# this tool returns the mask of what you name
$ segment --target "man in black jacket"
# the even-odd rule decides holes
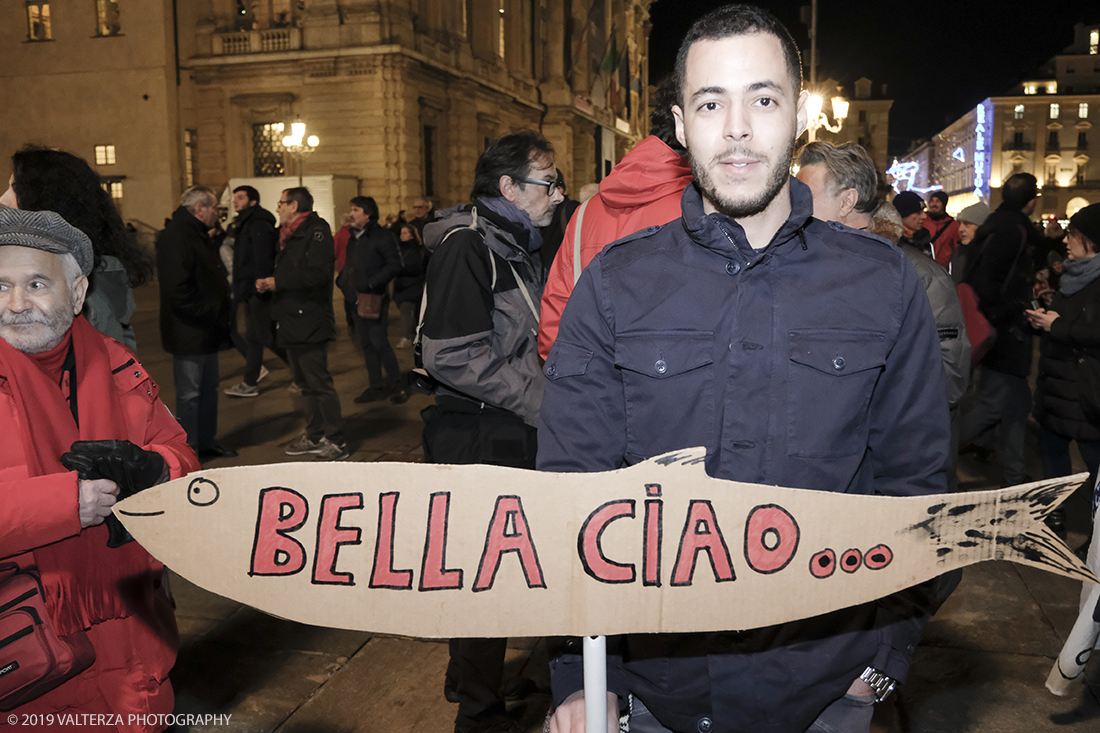
[[[402,388],[401,376],[395,353],[388,339],[387,329],[390,301],[388,291],[389,284],[403,269],[396,242],[390,230],[378,224],[378,206],[372,197],[358,196],[351,200],[349,236],[345,264],[337,283],[350,303],[355,332],[359,340],[368,374],[368,388],[355,399],[356,403],[372,402],[389,397],[393,403],[407,402],[407,395]],[[355,307],[360,295],[380,300],[377,317],[367,317]]]
[[[1028,219],[1036,205],[1038,194],[1037,181],[1031,174],[1021,173],[1007,179],[1002,190],[1003,201],[976,233],[964,278],[973,288],[978,297],[980,310],[997,332],[997,339],[983,361],[977,378],[976,403],[961,419],[960,444],[964,446],[1000,422],[1004,486],[1025,483],[1024,444],[1028,414],[1031,409],[1031,393],[1027,381],[1031,365],[1032,333],[1024,311],[1029,306],[1032,291],[1030,281],[1034,268],[1033,253],[1041,249],[1041,237]]]
[[[343,435],[343,425],[339,400],[327,363],[327,345],[336,335],[332,296],[335,261],[334,241],[328,224],[313,211],[313,199],[307,188],[298,187],[284,190],[277,205],[277,212],[280,220],[279,245],[273,276],[256,280],[257,293],[274,292],[273,315],[277,324],[277,344],[285,348],[295,384],[300,385],[305,403],[306,428],[304,433],[284,449],[291,456],[313,454],[324,460],[345,460],[349,455]]]
[[[285,362],[285,352],[274,344],[271,314],[271,295],[256,293],[255,281],[273,275],[278,238],[275,228],[275,217],[259,205],[260,195],[252,186],[240,186],[234,190],[233,203],[237,216],[229,227],[229,235],[233,237],[233,281],[232,288],[233,302],[245,308],[245,371],[242,382],[224,390],[229,397],[255,397],[259,395],[258,384],[263,375],[263,353],[265,346],[272,349]]]
[[[230,346],[229,335],[230,296],[227,272],[209,232],[219,219],[216,195],[209,188],[194,185],[183,193],[179,206],[158,239],[156,246],[157,265],[160,288],[160,323],[163,348],[172,355],[176,398],[176,415],[187,434],[188,441],[202,460],[236,456],[236,452],[217,444],[218,352]]]

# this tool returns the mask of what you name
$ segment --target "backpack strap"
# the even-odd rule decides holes
[[[575,286],[583,269],[581,262],[581,240],[583,219],[585,210],[588,204],[592,199],[590,198],[582,203],[575,214],[576,222],[574,241],[574,245],[573,280]]]

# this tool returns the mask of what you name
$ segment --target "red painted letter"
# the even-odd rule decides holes
[[[313,584],[329,584],[354,585],[354,577],[352,573],[336,573],[337,553],[340,545],[357,545],[361,543],[361,528],[346,528],[339,525],[340,515],[346,509],[360,509],[364,506],[362,494],[324,495],[321,506],[321,516],[319,522],[312,580]]]
[[[377,537],[373,568],[369,585],[372,588],[386,588],[403,590],[412,588],[412,570],[393,570],[393,559],[394,527],[396,517],[396,505],[399,498],[399,492],[379,494],[379,516]]]
[[[585,521],[578,537],[578,551],[585,571],[589,575],[599,581],[611,584],[630,583],[637,578],[634,564],[623,564],[610,560],[604,556],[601,544],[602,534],[609,524],[616,519],[623,517],[633,518],[635,514],[635,500],[622,500],[607,503],[593,511]]]
[[[792,516],[784,509],[776,504],[756,506],[750,513],[746,523],[744,546],[745,557],[750,567],[757,572],[763,574],[771,574],[784,568],[792,559],[799,544],[800,532],[797,524]]]
[[[425,553],[423,558],[419,590],[462,589],[463,573],[461,569],[446,569],[446,544],[447,540],[450,492],[438,492],[431,495],[429,508],[427,538],[425,544]]]
[[[645,501],[645,532],[643,542],[643,585],[659,587],[661,583],[661,557],[663,533],[662,526],[663,502],[659,499]]]
[[[529,588],[545,588],[545,582],[521,503],[519,496],[499,496],[494,511],[487,533],[485,545],[479,566],[473,592],[491,589],[503,552],[516,552],[519,556]]]
[[[726,582],[735,580],[728,549],[716,520],[711,503],[704,500],[693,500],[690,504],[680,542],[671,582],[673,586],[691,585],[697,557],[699,551],[705,551],[710,559],[716,582]]]
[[[303,496],[289,489],[276,487],[264,489],[260,492],[257,522],[249,575],[292,575],[302,570],[306,561],[305,552],[302,545],[287,534],[302,528],[308,515],[308,502]]]

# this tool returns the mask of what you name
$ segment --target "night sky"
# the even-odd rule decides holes
[[[931,137],[986,97],[1004,94],[1029,73],[1072,43],[1075,22],[1100,23],[1100,0],[957,0],[953,2],[897,2],[893,0],[818,0],[818,80],[834,77],[850,91],[853,80],[866,76],[878,87],[888,83],[888,98],[895,100],[890,114],[890,154],[903,154],[912,140]],[[651,9],[650,76],[652,84],[672,70],[677,47],[692,22],[707,11],[728,3],[721,0],[656,0]],[[810,0],[776,0],[758,3],[778,16],[792,32],[806,62],[809,55],[808,28],[800,23],[799,7]]]

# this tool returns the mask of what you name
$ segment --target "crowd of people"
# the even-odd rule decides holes
[[[719,9],[695,22],[654,102],[651,132],[581,202],[568,198],[551,142],[534,130],[515,131],[490,144],[477,161],[470,201],[434,212],[427,198],[384,222],[371,196],[355,196],[337,232],[317,213],[308,188],[287,187],[270,213],[250,185],[233,190],[234,218],[224,230],[214,190],[190,186],[158,238],[154,259],[137,246],[87,162],[68,153],[31,146],[14,154],[11,186],[0,202],[0,409],[15,428],[0,461],[3,559],[42,588],[45,620],[63,653],[49,674],[0,690],[0,707],[28,713],[67,709],[118,713],[172,711],[171,668],[177,641],[159,564],[107,520],[116,499],[237,453],[217,441],[220,351],[235,347],[246,361],[243,379],[223,392],[234,399],[260,397],[266,350],[290,370],[306,428],[284,447],[287,454],[337,462],[350,456],[339,399],[328,364],[328,346],[338,335],[333,288],[339,288],[347,327],[363,355],[367,385],[353,402],[405,402],[410,394],[388,331],[391,302],[401,318],[396,348],[417,348],[417,386],[435,398],[423,413],[426,462],[479,463],[561,472],[608,471],[684,447],[707,446],[706,472],[718,478],[823,491],[903,496],[953,491],[959,450],[1001,457],[1004,486],[1027,482],[1023,446],[1030,414],[1039,422],[1044,478],[1069,474],[1073,442],[1096,482],[1100,446],[1100,203],[1039,229],[1031,222],[1041,193],[1033,175],[1018,172],[1005,180],[996,210],[978,202],[954,214],[947,193],[894,192],[861,146],[815,142],[795,148],[807,122],[799,52],[787,29],[765,10],[741,5]],[[874,706],[904,682],[924,624],[959,580],[951,574],[870,603],[769,628],[714,634],[623,636],[609,641],[608,731],[626,714],[632,731],[867,731]],[[458,705],[455,733],[519,730],[502,691],[505,639],[452,639],[444,694]],[[173,356],[175,419],[135,356],[133,291],[155,273],[159,281],[161,346]],[[575,639],[554,641],[550,732],[583,730],[582,664]],[[1028,387],[1038,335],[1037,389]],[[1064,515],[1047,519],[1064,536]],[[0,602],[10,578],[0,574]]]

